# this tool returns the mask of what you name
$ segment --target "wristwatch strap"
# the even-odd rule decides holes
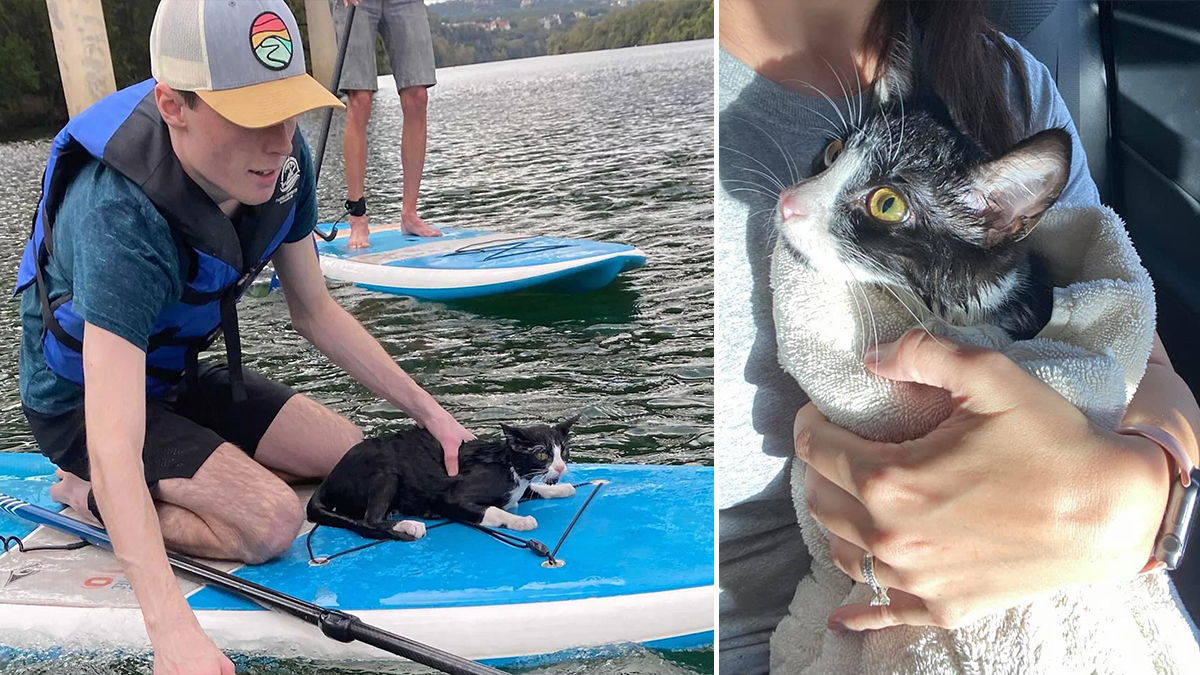
[[[1162,568],[1174,571],[1182,561],[1200,494],[1200,470],[1193,466],[1190,457],[1176,438],[1165,430],[1147,425],[1136,424],[1118,430],[1119,434],[1141,436],[1154,442],[1162,448],[1173,461],[1179,479],[1171,481],[1166,510],[1150,559],[1142,571],[1147,572]]]

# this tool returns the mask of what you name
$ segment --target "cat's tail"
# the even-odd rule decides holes
[[[309,501],[306,508],[306,514],[309,521],[321,525],[346,529],[367,538],[376,539],[398,539],[404,541],[411,541],[415,539],[410,535],[387,528],[374,526],[364,521],[353,519],[329,509],[322,500],[322,489],[318,488]]]

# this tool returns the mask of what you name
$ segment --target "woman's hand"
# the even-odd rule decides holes
[[[829,616],[830,628],[854,630],[877,629],[900,624],[957,627],[985,615],[1043,596],[1069,585],[1131,577],[1146,565],[1165,509],[1169,470],[1164,451],[1146,439],[1118,435],[1093,426],[1075,406],[998,352],[932,340],[924,332],[912,331],[866,360],[869,370],[893,380],[917,382],[949,390],[954,406],[951,416],[925,438],[894,444],[867,441],[826,421],[811,403],[799,411],[796,420],[796,455],[810,466],[805,486],[809,512],[830,531],[834,564],[861,583],[864,553],[874,554],[877,583],[892,588],[890,606],[846,605]]]

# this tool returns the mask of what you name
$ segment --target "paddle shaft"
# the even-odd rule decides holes
[[[291,615],[319,627],[326,636],[342,642],[359,641],[451,675],[504,675],[501,671],[364,623],[355,616],[340,611],[327,609],[213,568],[179,554],[167,551],[170,564],[177,570],[198,578],[209,584],[237,594],[267,609]],[[112,551],[112,542],[104,530],[0,493],[0,510],[81,538],[91,544]]]
[[[329,89],[336,97],[337,94],[352,26],[358,6],[353,4],[349,7],[349,11],[338,42],[338,48]],[[333,107],[325,107],[323,111],[322,124],[313,156],[315,180],[319,180],[323,159],[324,151],[332,121]]]
[[[349,8],[348,15],[339,38],[336,58],[329,89],[337,97],[338,90],[351,30],[358,5],[351,4]],[[322,123],[313,157],[314,165],[314,185],[318,184],[320,174],[323,162],[324,151],[332,121],[333,111],[332,107],[323,108]],[[337,233],[336,223],[328,234],[322,232],[319,227],[314,227],[314,232],[322,239],[328,242],[333,240]]]

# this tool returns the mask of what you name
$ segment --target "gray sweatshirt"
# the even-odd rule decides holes
[[[769,283],[769,262],[774,240],[770,217],[779,191],[769,175],[788,185],[811,175],[814,162],[831,137],[831,122],[841,124],[828,101],[815,94],[807,96],[774,84],[722,49],[719,58],[719,184],[717,246],[717,386],[716,443],[720,478],[717,499],[720,512],[720,667],[723,674],[740,675],[768,673],[769,637],[787,609],[799,579],[807,573],[810,559],[802,543],[788,481],[793,446],[792,431],[794,415],[808,398],[778,364]],[[1024,59],[1033,112],[1024,136],[1053,127],[1067,128],[1074,145],[1070,180],[1059,200],[1063,204],[1099,204],[1099,197],[1073,122],[1047,68],[1015,42],[1008,40]],[[1018,81],[1006,71],[1013,109],[1019,111]],[[832,96],[842,116],[850,117],[846,99]]]

